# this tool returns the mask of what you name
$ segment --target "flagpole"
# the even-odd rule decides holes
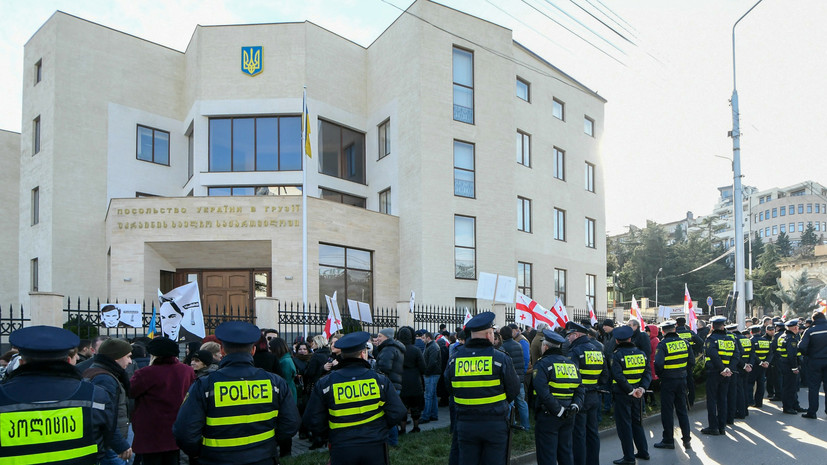
[[[308,304],[308,291],[307,278],[308,274],[307,253],[308,255],[307,244],[307,173],[306,146],[307,142],[306,138],[309,121],[309,116],[306,101],[306,86],[303,86],[303,93],[302,124],[302,151],[304,152],[302,156],[302,255],[302,296],[304,311],[304,337],[307,341],[308,331],[308,321],[309,317]]]

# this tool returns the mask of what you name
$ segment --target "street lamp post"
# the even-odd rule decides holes
[[[656,274],[655,282],[656,286],[655,305],[655,306],[659,308],[658,291],[658,278],[661,271],[662,273],[662,268],[659,268],[658,272]]]
[[[733,69],[733,91],[731,99],[732,117],[733,124],[731,134],[733,141],[733,204],[737,201],[742,201],[737,207],[733,205],[735,228],[735,289],[737,293],[736,308],[736,317],[739,330],[743,330],[745,326],[745,283],[743,225],[742,195],[740,153],[740,131],[738,97],[736,83],[735,38],[735,29],[738,23],[758,5],[764,0],[759,0],[735,22],[732,29]]]

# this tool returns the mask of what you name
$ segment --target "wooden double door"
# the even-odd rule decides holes
[[[270,295],[269,281],[269,270],[246,269],[221,270],[217,269],[203,269],[199,270],[176,270],[175,279],[175,287],[197,280],[201,296],[202,306],[209,309],[211,313],[219,313],[223,309],[233,309],[234,313],[246,310],[250,314],[254,314],[254,298],[258,295]]]

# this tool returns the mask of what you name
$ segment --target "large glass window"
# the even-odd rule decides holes
[[[595,248],[595,220],[587,217],[585,220],[585,246],[591,248]]]
[[[136,159],[169,166],[169,161],[170,139],[169,132],[156,129],[140,125],[137,125],[137,146]]]
[[[454,47],[453,50],[453,120],[474,124],[474,84],[473,61],[473,53],[469,51]]]
[[[39,292],[39,265],[38,258],[33,258],[30,262],[30,290],[33,292]]]
[[[475,198],[475,164],[474,145],[467,143],[454,140],[454,191],[456,196]]]
[[[782,206],[780,208],[780,216],[786,216],[786,207]]]
[[[554,239],[564,241],[566,240],[566,214],[565,210],[554,208]]]
[[[474,217],[455,215],[455,277],[462,279],[476,279],[475,221]]]
[[[530,149],[531,151],[530,135],[521,131],[517,131],[516,140],[516,158],[518,163],[528,167],[531,167],[531,158]]]
[[[811,203],[808,203],[806,206],[806,212],[809,214],[813,213],[813,208]]]
[[[563,305],[567,305],[566,298],[567,293],[566,288],[566,275],[567,273],[565,269],[559,269],[555,268],[554,273],[555,288],[555,292],[556,296],[560,299]]]
[[[379,151],[378,155],[378,159],[381,159],[390,154],[391,150],[390,125],[390,120],[387,120],[378,126],[378,147]]]
[[[234,186],[230,187],[208,187],[208,196],[286,196],[301,195],[301,186]]]
[[[553,151],[554,161],[553,168],[554,177],[561,180],[565,180],[565,151],[554,146]]]
[[[773,236],[778,234],[778,229],[777,225],[773,225],[772,228],[772,234]]]
[[[565,103],[555,98],[552,103],[552,113],[554,117],[561,120],[565,120]]]
[[[35,80],[35,84],[39,83],[42,79],[42,59],[38,60],[35,64],[34,74]]]
[[[585,166],[585,189],[590,192],[595,192],[595,165],[594,165],[586,161]]]
[[[590,118],[586,115],[584,118],[584,133],[588,135],[593,137],[594,135],[594,120]]]
[[[370,251],[327,244],[319,244],[319,295],[322,300],[325,295],[332,296],[337,291],[337,302],[340,310],[348,308],[346,302],[349,299],[367,303],[373,307],[372,253]]]
[[[33,151],[32,154],[34,155],[39,153],[41,146],[41,117],[37,116],[33,121],[32,130],[33,128],[33,137],[32,141],[33,143],[32,147]]]
[[[804,204],[798,204],[798,214],[803,214],[804,212]]]
[[[586,274],[586,296],[588,301],[596,311],[596,275],[590,274]]]
[[[321,196],[322,199],[329,200],[344,204],[362,208],[366,208],[366,200],[365,198],[339,192],[324,188],[320,188]]]
[[[518,230],[526,232],[531,232],[531,200],[523,197],[518,197],[518,202],[517,206],[518,212]]]
[[[379,213],[391,214],[391,189],[387,188],[379,193]]]
[[[772,218],[776,218],[777,216],[777,208],[772,208]]]
[[[532,263],[518,262],[517,281],[518,292],[532,298]]]
[[[209,134],[209,171],[214,172],[243,171],[297,171],[302,169],[301,148],[301,116],[270,116],[266,117],[216,118],[210,119]]]
[[[319,173],[359,183],[365,184],[365,143],[364,134],[325,120],[319,120],[319,128],[321,144],[321,153],[319,159]]]
[[[31,189],[31,225],[35,225],[39,223],[39,186]]]
[[[516,93],[517,97],[527,102],[530,102],[530,84],[526,81],[518,77],[516,79]]]

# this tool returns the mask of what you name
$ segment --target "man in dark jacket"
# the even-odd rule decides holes
[[[518,378],[522,381],[525,375],[525,352],[521,344],[513,339],[514,329],[507,326],[500,329],[500,333],[503,341],[502,349],[512,360],[513,365]],[[528,432],[530,428],[528,406],[525,399],[525,390],[524,383],[520,382],[520,392],[512,406],[517,408],[519,424],[512,427]]]
[[[651,360],[652,350],[650,339],[649,335],[641,329],[639,320],[633,318],[628,321],[628,324],[634,331],[631,341],[634,345],[642,351],[646,357],[646,361]]]
[[[376,341],[380,344],[375,348],[376,372],[384,375],[391,381],[398,395],[401,390],[402,376],[404,368],[404,362],[405,346],[401,343],[393,339],[394,331],[392,328],[386,328],[381,330],[377,336]],[[395,428],[390,428],[388,436],[388,444],[395,447],[398,443],[398,430]]]
[[[441,356],[440,349],[437,344],[433,339],[432,333],[427,332],[422,335],[421,339],[425,345],[424,353],[425,371],[424,375],[425,393],[425,408],[420,423],[426,423],[430,421],[438,421],[438,409],[437,386],[441,371]]]
[[[802,414],[803,418],[815,419],[819,402],[819,388],[823,385],[827,390],[827,320],[824,313],[815,310],[812,315],[813,325],[805,331],[798,346],[800,352],[805,358],[807,362],[808,378],[808,408],[806,413]],[[824,408],[827,410],[827,403]]]

